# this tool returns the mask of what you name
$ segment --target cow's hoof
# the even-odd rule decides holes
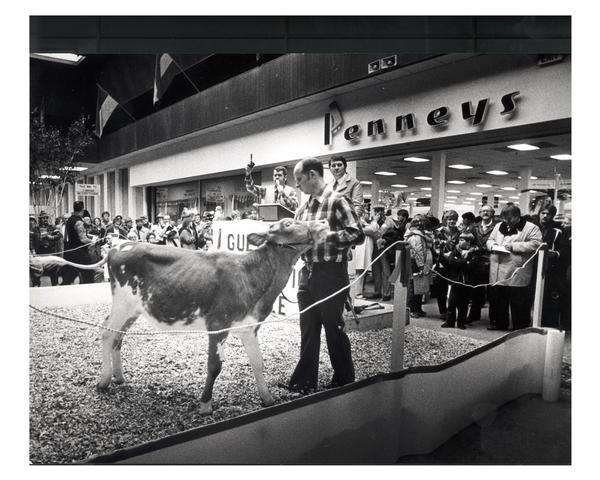
[[[265,407],[269,407],[275,404],[273,397],[270,398],[266,400],[262,399],[261,402],[262,406]]]
[[[125,383],[125,381],[124,377],[116,378],[116,376],[113,380],[113,381],[116,385],[120,385],[124,383]]]
[[[211,415],[213,410],[212,409],[212,400],[208,401],[210,402],[203,403],[205,402],[200,402],[199,414],[203,415]]]
[[[108,391],[108,389],[110,382],[98,382],[96,385],[96,391],[99,393],[104,393]]]

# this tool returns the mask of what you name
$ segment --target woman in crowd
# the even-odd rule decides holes
[[[356,246],[354,250],[354,255],[356,271],[356,275],[359,276],[363,274],[368,268],[370,270],[369,264],[371,261],[374,244],[374,239],[375,231],[371,225],[369,211],[364,208],[360,219],[361,225],[365,234],[365,241],[361,244]],[[364,288],[365,276],[362,276],[356,283],[357,298],[364,298]]]
[[[179,234],[179,240],[182,248],[193,250],[197,249],[196,241],[196,237],[193,231],[192,219],[191,217],[187,217],[183,219],[183,220]]]
[[[446,258],[447,254],[453,251],[457,244],[460,231],[457,226],[458,214],[455,210],[447,210],[442,217],[442,225],[434,231],[434,249],[436,257],[436,271],[447,278],[445,271],[448,266]],[[441,319],[445,320],[447,315],[447,306],[448,282],[440,276],[436,276],[434,280],[435,284],[435,290],[440,317]]]
[[[426,233],[427,226],[425,217],[419,214],[414,216],[409,229],[404,238],[408,243],[410,248],[412,277],[409,283],[409,305],[411,317],[416,318],[425,316],[425,312],[422,309],[422,301],[423,295],[429,292],[431,274],[431,270],[433,263],[433,257],[431,251],[433,244],[433,238]]]

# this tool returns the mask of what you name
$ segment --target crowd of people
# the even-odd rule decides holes
[[[535,290],[535,274],[537,266],[537,251],[544,242],[547,246],[547,265],[545,277],[542,325],[569,330],[571,325],[570,308],[571,236],[570,218],[566,217],[562,224],[555,221],[556,207],[550,204],[543,208],[538,215],[522,215],[518,206],[508,203],[498,216],[490,205],[482,205],[477,216],[472,212],[464,213],[459,224],[459,214],[454,210],[445,211],[441,220],[430,215],[416,215],[411,219],[407,210],[399,209],[394,219],[390,211],[379,205],[364,211],[360,221],[367,240],[354,250],[357,271],[359,275],[390,245],[398,240],[405,240],[410,248],[412,277],[409,287],[409,308],[413,319],[425,316],[422,305],[425,296],[435,297],[443,328],[456,327],[463,329],[469,324],[480,320],[482,307],[489,301],[489,330],[503,330],[524,328],[531,324],[531,312]],[[371,265],[373,293],[365,294],[364,275],[359,289],[358,298],[387,301],[391,299],[394,290],[388,278],[394,267],[395,255],[394,249],[390,249]]]
[[[113,215],[105,210],[100,217],[92,218],[81,202],[75,202],[80,211],[74,210],[73,214],[63,214],[52,221],[46,211],[41,211],[37,218],[31,214],[29,218],[29,249],[31,255],[55,255],[63,257],[67,250],[67,258],[75,263],[86,264],[97,263],[103,257],[102,249],[113,239],[136,241],[195,250],[208,250],[212,248],[213,220],[225,220],[258,219],[256,208],[241,212],[234,210],[230,216],[224,216],[222,207],[218,206],[213,210],[201,213],[194,209],[184,208],[180,217],[175,219],[171,215],[159,213],[153,224],[145,214],[134,219],[120,215]],[[47,272],[53,286],[58,285],[61,276],[61,285],[71,284],[78,275],[81,283],[104,282],[104,275],[101,269],[96,272],[63,268]],[[41,286],[40,276],[30,275],[31,286]],[[69,222],[74,216],[78,218],[72,221],[74,230],[71,234],[71,241],[67,243]],[[84,249],[83,244],[89,244]]]

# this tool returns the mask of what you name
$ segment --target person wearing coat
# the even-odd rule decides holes
[[[183,221],[179,235],[179,239],[181,247],[182,248],[193,250],[197,250],[197,239],[195,234],[195,230],[193,225],[191,217],[186,217]]]
[[[540,229],[533,223],[522,217],[519,207],[513,204],[505,206],[501,213],[502,222],[496,224],[487,242],[487,248],[490,252],[489,293],[490,307],[489,311],[490,323],[488,330],[507,330],[509,323],[509,309],[513,330],[529,327],[531,320],[531,297],[528,292],[528,288],[533,276],[533,261],[528,262],[525,268],[521,268],[536,252],[542,241],[542,235]]]
[[[347,161],[342,155],[335,155],[329,158],[329,167],[334,179],[328,186],[328,187],[346,197],[353,206],[359,218],[362,216],[364,200],[362,190],[362,186],[358,180],[347,173]]]
[[[429,291],[430,280],[433,263],[432,246],[433,248],[433,237],[426,233],[426,218],[422,215],[416,214],[411,222],[409,231],[405,234],[404,239],[408,242],[410,251],[412,277],[409,283],[408,296],[409,300],[410,316],[414,318],[425,316],[426,314],[422,309],[422,296]],[[414,284],[418,281],[418,285]]]

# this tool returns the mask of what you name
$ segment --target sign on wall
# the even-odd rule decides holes
[[[75,186],[75,196],[100,196],[100,184],[79,184],[78,182]]]

